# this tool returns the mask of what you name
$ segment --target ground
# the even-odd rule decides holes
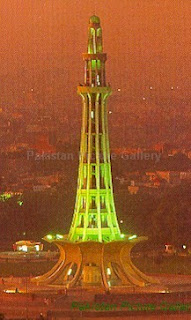
[[[37,275],[45,272],[51,268],[56,262],[56,258],[44,257],[20,255],[18,259],[13,253],[8,259],[4,254],[0,256],[0,270],[1,279],[0,284],[0,312],[4,313],[7,319],[20,318],[37,319],[41,313],[46,317],[48,310],[57,319],[73,320],[82,319],[114,319],[112,320],[137,319],[191,319],[191,292],[190,257],[185,257],[171,256],[165,257],[161,260],[153,256],[145,257],[143,256],[135,257],[134,261],[138,267],[144,271],[157,277],[160,281],[160,285],[153,285],[143,288],[128,288],[120,287],[111,289],[109,295],[101,289],[94,288],[89,290],[79,288],[75,289],[71,289],[66,292],[62,287],[40,286],[30,282],[30,274]],[[153,305],[153,311],[151,305]]]
[[[94,288],[90,290],[82,289],[71,289],[66,292],[59,287],[45,287],[30,283],[30,278],[4,278],[4,282],[0,286],[0,293],[1,299],[0,312],[4,312],[7,318],[19,318],[27,317],[33,319],[37,318],[41,312],[46,315],[49,310],[55,316],[60,316],[55,319],[86,319],[90,318],[109,319],[125,319],[153,319],[153,317],[157,319],[164,319],[165,314],[169,314],[170,320],[176,314],[176,319],[180,319],[177,314],[181,315],[181,319],[191,319],[191,276],[156,275],[160,280],[161,284],[138,289],[136,288],[118,288],[111,290],[110,294],[105,293],[103,290]],[[154,305],[154,310],[149,306]],[[18,293],[14,293],[17,287]]]

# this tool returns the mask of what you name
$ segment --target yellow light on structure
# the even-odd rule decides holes
[[[70,276],[72,274],[72,270],[71,267],[68,271],[67,275]]]
[[[131,240],[137,238],[137,235],[133,235],[129,237],[128,240]]]
[[[185,249],[186,249],[187,246],[186,245],[182,245],[182,248]]]
[[[53,238],[54,237],[50,234],[49,234],[45,237],[49,240],[52,240]]]
[[[56,238],[59,239],[63,239],[63,235],[57,234],[56,233]]]
[[[18,205],[21,206],[23,205],[23,201],[19,201],[21,200],[17,201]]]
[[[107,268],[107,274],[110,275],[111,275],[111,269],[109,268]]]
[[[22,246],[22,251],[25,252],[27,252],[27,246],[25,245]]]
[[[4,292],[10,294],[15,294],[15,292],[16,294],[15,289],[7,289],[2,292]]]
[[[40,251],[40,246],[39,245],[35,245],[36,251]]]

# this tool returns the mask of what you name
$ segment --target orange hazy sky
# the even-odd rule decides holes
[[[81,53],[86,51],[88,18],[95,13],[101,18],[101,23],[103,28],[104,48],[108,55],[107,70],[107,79],[111,84],[113,88],[121,87],[125,95],[130,95],[136,98],[146,97],[153,89],[152,94],[161,99],[173,94],[175,99],[181,99],[190,100],[191,84],[190,78],[191,72],[191,25],[190,21],[191,11],[191,0],[186,0],[70,0],[0,0],[0,53],[1,67],[0,72],[1,82],[6,74],[13,75],[18,82],[22,80],[19,75],[21,69],[34,75],[41,70],[62,70],[64,77],[63,87],[70,86],[76,90],[76,86],[83,78],[83,65]]]

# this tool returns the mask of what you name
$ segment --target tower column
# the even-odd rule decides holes
[[[100,198],[100,154],[99,135],[99,118],[100,110],[99,99],[100,95],[99,92],[96,96],[95,109],[95,113],[96,131],[95,139],[96,147],[96,166],[95,170],[96,178],[97,196],[97,206],[98,224],[98,241],[102,241],[101,219]]]

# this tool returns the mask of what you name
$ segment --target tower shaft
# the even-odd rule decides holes
[[[105,62],[107,58],[106,54],[102,52],[102,31],[100,25],[99,17],[92,16],[90,20],[88,31],[89,35],[88,40],[88,53],[83,54],[83,59],[85,63],[84,76],[84,84],[78,87],[77,92],[82,98],[83,103],[82,122],[81,136],[80,157],[77,192],[76,201],[73,219],[69,234],[69,240],[74,241],[83,241],[92,240],[101,242],[106,241],[116,240],[120,238],[120,231],[116,215],[114,202],[112,182],[109,141],[107,113],[107,99],[111,92],[111,87],[106,85],[105,72]]]

